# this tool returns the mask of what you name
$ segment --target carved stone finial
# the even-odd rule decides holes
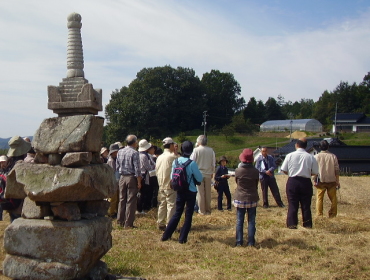
[[[91,114],[98,115],[98,111],[102,111],[102,93],[101,89],[94,89],[92,85],[84,77],[84,67],[82,43],[80,30],[82,26],[81,17],[78,13],[72,13],[67,18],[68,36],[67,59],[67,77],[57,86],[48,86],[48,108],[50,109],[60,117],[65,116]]]
[[[81,14],[73,13],[68,16],[68,21],[67,25],[68,29],[68,36],[67,59],[67,78],[76,77],[84,77],[84,73],[83,69],[84,67],[83,52],[82,45],[81,34],[80,30],[82,26],[81,19]]]

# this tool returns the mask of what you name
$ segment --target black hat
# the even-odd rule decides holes
[[[193,146],[192,142],[188,141],[184,141],[181,146],[182,156],[185,157],[190,157],[191,153],[192,155],[193,150]]]
[[[112,153],[117,151],[118,153],[119,149],[119,145],[117,144],[111,144],[109,148],[109,155],[113,154]]]
[[[219,159],[218,164],[221,164],[221,161],[225,160],[227,164],[228,162],[228,161],[226,157],[227,156],[221,156]]]

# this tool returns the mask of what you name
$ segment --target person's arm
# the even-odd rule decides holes
[[[220,175],[221,171],[220,165],[219,167],[218,165],[215,173],[214,178],[214,179],[218,181],[221,179],[221,173]]]
[[[262,160],[260,156],[259,156],[256,161],[255,166],[256,169],[262,174],[264,174],[264,171],[266,170],[262,169],[261,168],[261,164]]]
[[[268,157],[269,159],[270,166],[269,170],[271,173],[272,174],[273,174],[276,168],[276,164],[274,159],[273,157],[269,155]]]
[[[283,163],[282,162],[281,170],[284,174],[289,175],[288,172],[288,167],[289,155],[287,155]]]

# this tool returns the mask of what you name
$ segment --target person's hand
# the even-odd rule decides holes
[[[340,188],[340,183],[338,182],[336,189],[339,190]]]
[[[268,170],[267,172],[266,170],[266,175],[271,176],[272,176],[272,174],[270,170]]]

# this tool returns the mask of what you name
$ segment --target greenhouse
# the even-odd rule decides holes
[[[318,121],[314,119],[293,119],[291,120],[275,120],[267,121],[261,124],[260,129],[261,132],[274,131],[299,131],[318,132],[322,132],[322,124]]]

